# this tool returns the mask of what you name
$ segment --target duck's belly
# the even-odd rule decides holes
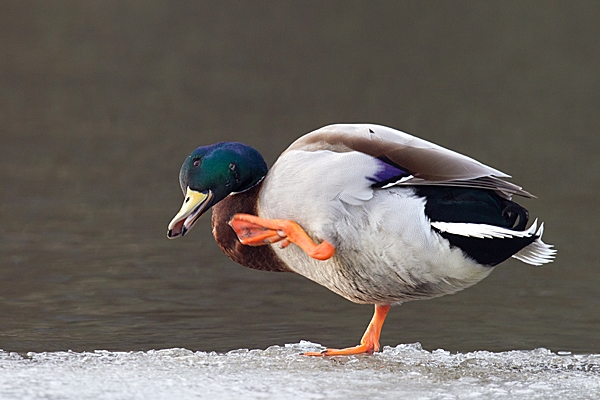
[[[375,191],[372,199],[355,206],[339,203],[314,205],[321,211],[307,215],[292,208],[283,212],[279,202],[277,217],[259,207],[259,215],[269,218],[288,218],[297,221],[317,242],[328,239],[336,248],[336,253],[330,260],[322,261],[312,259],[294,244],[282,249],[277,245],[272,246],[276,253],[290,269],[324,286],[353,302],[375,304],[391,304],[411,300],[431,298],[457,292],[478,282],[490,274],[492,268],[483,266],[464,256],[461,250],[450,247],[448,242],[432,230],[424,213],[424,200],[416,197],[411,189],[399,188],[386,191]]]
[[[478,282],[491,273],[492,268],[483,267],[471,262],[465,262],[460,268],[462,273],[458,277],[453,273],[444,273],[432,272],[438,270],[452,270],[457,266],[443,263],[432,265],[429,260],[416,258],[409,254],[405,259],[392,259],[383,255],[378,255],[371,251],[347,251],[339,249],[337,253],[332,259],[325,261],[310,259],[300,249],[275,249],[278,255],[290,269],[314,281],[353,302],[371,304],[393,304],[410,300],[427,299],[457,292]]]

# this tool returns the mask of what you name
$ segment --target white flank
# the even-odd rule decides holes
[[[546,244],[541,240],[544,229],[542,223],[536,233],[537,223],[537,218],[533,223],[530,228],[524,231],[517,231],[491,225],[484,224],[464,223],[439,222],[431,222],[431,226],[442,232],[464,236],[485,239],[502,239],[520,237],[526,237],[539,236],[534,242],[522,249],[512,257],[529,264],[538,266],[547,263],[552,262],[557,251],[551,248],[554,246]]]

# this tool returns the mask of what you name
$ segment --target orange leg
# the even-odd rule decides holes
[[[326,241],[316,244],[300,226],[295,222],[291,220],[273,219],[265,219],[249,214],[235,214],[229,224],[235,231],[241,243],[245,245],[253,246],[257,246],[281,242],[282,247],[287,247],[290,243],[294,243],[298,246],[311,257],[320,260],[326,260],[332,257],[335,252],[335,247],[330,243]]]
[[[390,305],[375,305],[374,315],[363,336],[358,346],[341,349],[327,349],[321,352],[307,352],[302,354],[309,356],[332,356],[347,355],[362,354],[366,353],[371,354],[380,350],[379,340],[383,324],[390,308]]]

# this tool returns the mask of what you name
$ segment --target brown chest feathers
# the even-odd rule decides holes
[[[257,215],[257,211],[256,206],[258,194],[263,183],[261,182],[245,192],[230,195],[212,207],[212,223],[213,235],[217,243],[226,255],[236,262],[246,267],[261,270],[279,272],[292,272],[276,255],[269,245],[255,247],[242,245],[239,241],[234,231],[228,223],[235,213],[244,213]]]

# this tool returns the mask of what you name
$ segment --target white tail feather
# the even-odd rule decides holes
[[[512,257],[529,264],[539,266],[553,261],[557,252],[552,245],[545,244],[542,240],[542,236],[544,229],[543,222],[535,235],[539,237],[532,243],[513,255]]]

